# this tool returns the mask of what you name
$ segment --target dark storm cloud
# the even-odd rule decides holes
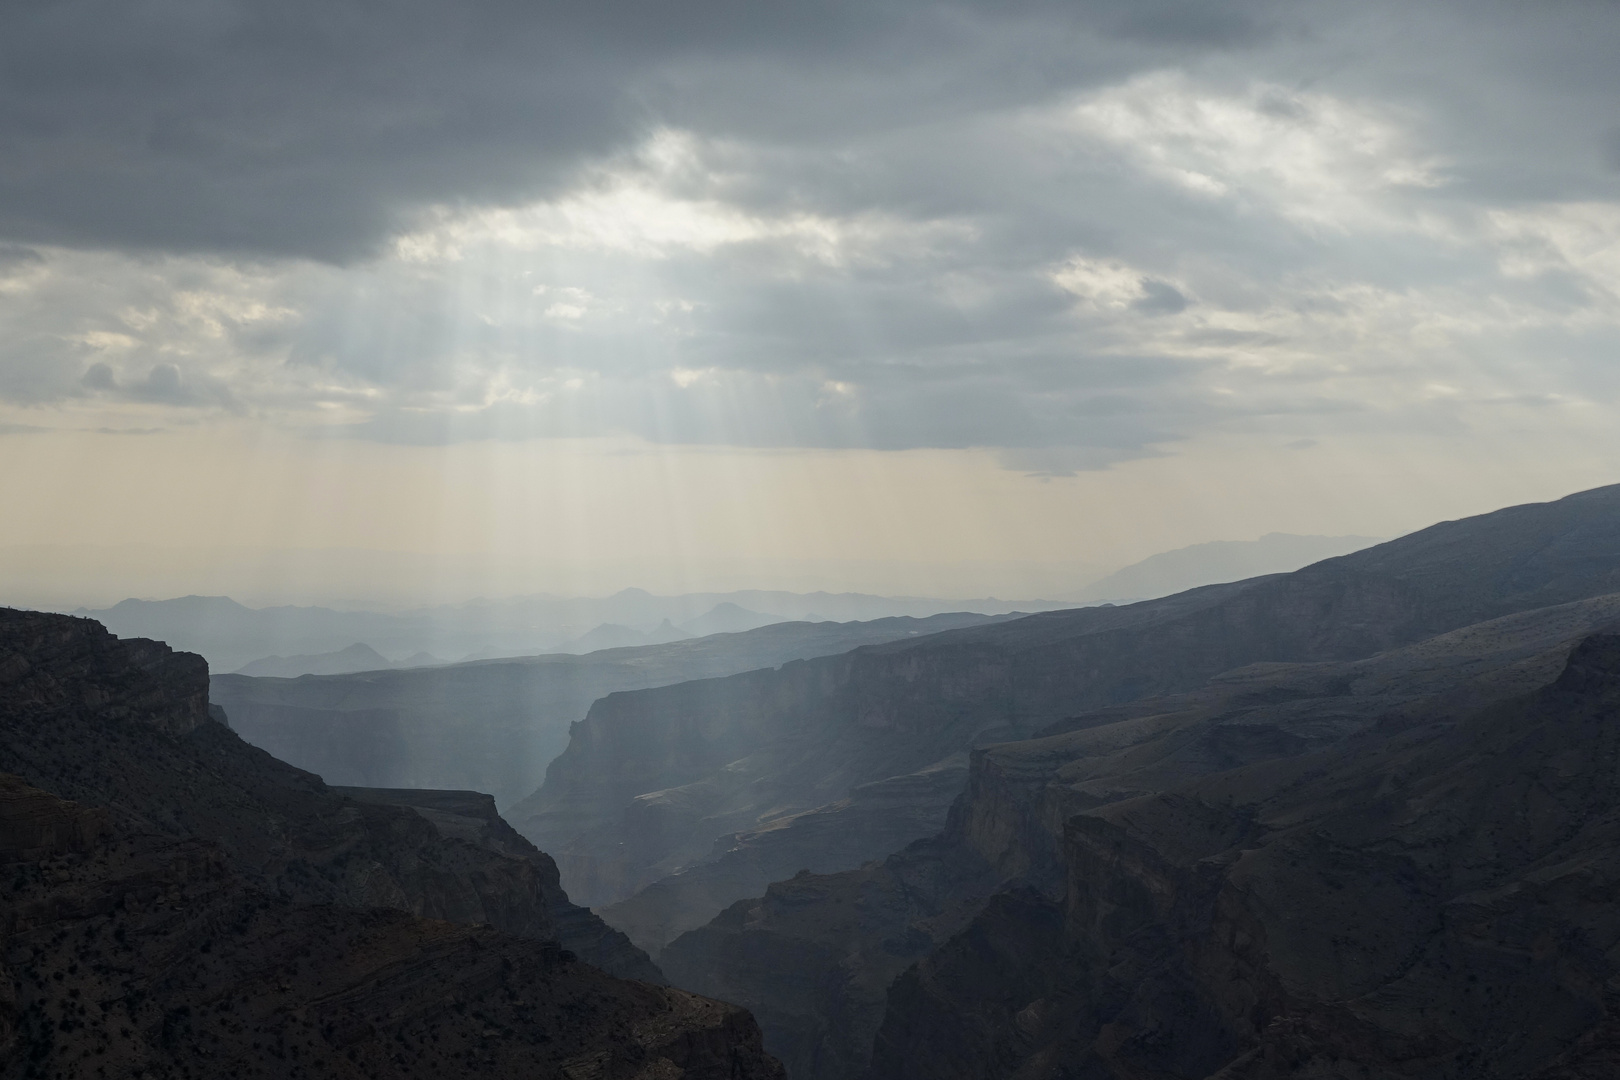
[[[750,134],[843,129],[896,113],[953,110],[975,100],[1097,78],[1144,59],[1121,41],[1076,66],[1061,40],[1084,25],[1145,42],[1146,56],[1171,48],[1223,46],[1254,38],[1258,20],[1236,8],[1217,15],[1204,3],[1095,4],[855,3],[777,4],[723,0],[678,4],[638,0],[586,3],[293,0],[277,3],[212,0],[88,0],[78,3],[19,3],[0,6],[0,236],[48,244],[242,252],[346,260],[369,251],[424,204],[516,202],[558,189],[582,160],[608,153],[659,122],[713,123]],[[998,55],[1015,31],[1048,44]],[[859,84],[865,107],[851,112],[834,90]]]

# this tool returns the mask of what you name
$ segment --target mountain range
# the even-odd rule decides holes
[[[1219,932],[1183,963],[1172,944],[1194,933],[1173,918],[1211,919],[1224,885],[1189,891],[1301,814],[1400,845],[1399,822],[1365,818],[1389,803],[1348,796],[1460,773],[1463,747],[1504,708],[1548,734],[1561,671],[1597,671],[1620,606],[1620,486],[1441,525],[1292,573],[1212,586],[1145,603],[1039,614],[723,678],[611,695],[595,703],[535,797],[511,809],[513,824],[556,856],[566,887],[653,952],[676,983],[749,1006],[792,1077],[1025,1076],[1274,1075],[1296,1050],[1321,1076],[1360,1075],[1323,1064],[1365,1035],[1384,1075],[1445,1075],[1469,1062],[1422,1018],[1336,996],[1300,998],[1276,965],[1364,967],[1331,993],[1375,986],[1391,994],[1424,929],[1469,883],[1506,889],[1560,850],[1534,826],[1488,874],[1435,877],[1434,866],[1383,864],[1328,843],[1308,854],[1348,895],[1331,933],[1371,951],[1381,931],[1402,942],[1379,960],[1300,953],[1274,927],[1275,955],[1221,960]],[[1527,765],[1557,790],[1556,754],[1584,751],[1549,734]],[[1468,1020],[1474,1033],[1508,1021],[1506,989]],[[885,858],[850,838],[864,830],[895,846],[910,829],[913,842]],[[1557,821],[1558,837],[1607,813],[1601,802]],[[1319,770],[1346,777],[1342,788],[1305,797]],[[1577,1028],[1601,1038],[1589,993]],[[1567,676],[1601,696],[1604,676]],[[1107,868],[1113,893],[1085,893]],[[1088,814],[1110,847],[1090,848]],[[1030,959],[1047,944],[1062,945],[1043,966]],[[1370,894],[1392,873],[1394,900]],[[1236,999],[1218,981],[1249,980]],[[1273,917],[1262,903],[1242,926]],[[1102,979],[1102,961],[1126,966]]]
[[[919,619],[904,617],[863,622],[784,622],[739,633],[682,639],[660,645],[480,661],[407,670],[373,670],[351,674],[272,679],[231,673],[212,676],[210,693],[242,737],[293,764],[319,774],[330,783],[380,787],[470,788],[490,792],[503,809],[532,794],[544,778],[546,766],[567,745],[569,726],[584,717],[592,701],[610,692],[774,666],[800,658],[840,653],[863,644],[895,640],[1008,617],[958,613]]]
[[[488,659],[659,643],[720,632],[737,632],[780,621],[866,621],[894,617],[924,618],[950,612],[1001,614],[1057,609],[1068,605],[1049,599],[1011,602],[988,598],[958,600],[883,596],[853,593],[747,591],[659,596],[633,587],[604,598],[570,598],[544,595],[462,603],[393,613],[284,606],[252,609],[227,597],[190,596],[164,600],[128,599],[103,610],[78,609],[70,613],[95,619],[119,636],[153,638],[204,656],[216,672],[234,671],[267,658],[313,658],[347,649],[359,642],[383,657],[409,658],[421,653],[448,659]]]
[[[97,619],[118,635],[152,637],[203,655],[215,670],[290,677],[417,666],[458,659],[485,659],[553,652],[581,652],[662,643],[690,636],[740,632],[779,621],[865,621],[898,616],[920,617],[963,611],[990,614],[1055,610],[1083,603],[1161,596],[1196,586],[1296,568],[1317,559],[1354,550],[1374,542],[1367,538],[1270,534],[1255,541],[1217,541],[1161,553],[1124,568],[1063,600],[938,599],[821,592],[803,594],[756,590],[659,596],[633,587],[603,598],[573,598],[544,595],[469,602],[390,613],[287,606],[252,608],[225,597],[189,596],[165,600],[128,599],[105,609],[77,609],[71,613]],[[365,656],[351,650],[363,644]]]
[[[1620,1066],[1620,485],[1456,521],[1287,572],[1210,585],[1123,606],[857,623],[793,622],[633,649],[291,679],[219,675],[155,642],[118,641],[85,619],[0,611],[0,857],[13,869],[0,963],[0,1077],[138,1061],[143,1072],[250,1071],[273,1058],[288,1075],[774,1076],[805,1080],[1205,1080],[1590,1079]],[[325,762],[326,782],[243,742],[226,724]],[[522,748],[539,727],[558,740],[567,744],[526,798],[544,754]]]

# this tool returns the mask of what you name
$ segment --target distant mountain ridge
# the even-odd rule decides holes
[[[289,606],[250,608],[227,597],[190,596],[166,600],[129,599],[102,610],[77,609],[73,614],[96,619],[121,636],[154,638],[203,655],[215,671],[233,671],[262,658],[318,655],[338,651],[361,641],[382,655],[401,657],[423,652],[448,659],[530,656],[553,651],[579,651],[569,643],[605,624],[628,627],[644,635],[666,621],[677,628],[703,619],[686,633],[736,632],[774,621],[866,621],[894,617],[924,617],[962,611],[989,615],[1057,609],[1069,605],[1058,601],[889,597],[852,593],[746,591],[657,596],[637,588],[600,598],[569,598],[544,595],[503,600],[480,600],[390,614]],[[613,646],[650,644],[646,637]]]
[[[1207,585],[1240,580],[1275,573],[1287,573],[1323,559],[1349,554],[1382,542],[1379,538],[1359,536],[1324,536],[1271,533],[1252,541],[1212,541],[1157,554],[1109,574],[1074,595],[1084,601],[1130,601],[1153,599]]]
[[[1009,617],[958,613],[919,619],[903,617],[865,622],[782,622],[739,633],[684,638],[660,645],[605,649],[581,655],[557,654],[472,661],[411,670],[383,668],[348,674],[277,679],[218,673],[211,680],[212,700],[226,709],[239,735],[332,783],[371,787],[488,790],[503,808],[535,792],[548,764],[566,744],[569,725],[584,716],[592,701],[606,693],[778,665],[794,659],[843,652],[862,644],[905,638]]]
[[[263,677],[295,677],[305,674],[339,674],[383,669],[407,665],[396,665],[364,643],[356,643],[344,649],[326,653],[286,657],[276,656],[267,657],[251,662],[238,670],[238,674]]]

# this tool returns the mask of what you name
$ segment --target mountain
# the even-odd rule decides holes
[[[665,644],[694,636],[692,632],[676,627],[666,618],[654,628],[644,632],[625,625],[603,623],[578,638],[559,644],[554,651],[563,653],[584,654],[609,649],[618,649]]]
[[[639,905],[630,931],[688,921],[729,896],[719,885],[677,889],[677,879],[719,859],[743,836],[773,822],[845,800],[858,786],[916,774],[976,746],[1026,737],[1068,716],[1142,698],[1191,690],[1220,672],[1260,661],[1317,662],[1360,658],[1505,614],[1620,590],[1620,491],[1620,485],[1440,525],[1291,573],[1202,588],[1136,605],[1052,612],[879,645],[759,672],[608,696],[593,705],[533,797],[510,809],[513,825],[556,857],[569,893],[603,911],[655,883],[682,906],[678,918]],[[945,810],[938,792],[917,785],[918,803],[888,809],[921,827]]]
[[[79,1075],[300,1075],[432,1077],[616,1075],[767,1078],[781,1072],[759,1049],[757,1029],[741,1010],[648,982],[626,981],[583,962],[568,947],[570,937],[599,952],[616,936],[557,889],[554,863],[491,816],[487,798],[460,792],[346,795],[240,741],[210,704],[204,661],[152,641],[119,641],[89,620],[0,609],[0,860],[7,864],[8,891],[0,907],[0,1076]],[[652,978],[657,971],[622,943],[616,954]]]
[[[1112,573],[1086,587],[1076,596],[1083,601],[1111,601],[1152,599],[1211,584],[1233,581],[1270,574],[1290,572],[1323,559],[1348,554],[1381,542],[1376,538],[1357,536],[1306,536],[1272,533],[1253,541],[1213,541],[1157,554]]]
[[[672,629],[729,605],[779,621],[867,621],[895,617],[924,618],[958,611],[991,615],[1048,610],[1069,605],[1039,600],[1011,602],[990,598],[963,600],[845,594],[753,591],[658,596],[639,589],[627,589],[608,597],[577,598],[543,595],[497,600],[483,599],[393,613],[287,606],[250,608],[226,597],[191,596],[165,600],[126,600],[102,610],[79,609],[71,614],[94,618],[122,637],[151,637],[203,655],[215,671],[234,671],[263,657],[316,655],[364,642],[388,657],[424,652],[443,657],[497,658],[655,643],[681,637]],[[660,636],[599,643],[582,649],[564,645],[605,624],[648,630],[668,621]],[[707,633],[748,629],[741,624],[707,629]]]
[[[1475,745],[1479,729],[1556,682],[1584,641],[1620,622],[1620,594],[1503,617],[1356,662],[1253,665],[1224,674],[1196,691],[1124,704],[1068,718],[1043,736],[974,750],[966,789],[942,833],[865,867],[780,881],[666,947],[660,961],[675,984],[744,1004],[759,1018],[769,1047],[797,1078],[890,1077],[1207,1076],[1271,1076],[1242,1058],[1278,1035],[1285,1072],[1290,1038],[1312,1033],[1286,1013],[1301,1006],[1254,966],[1287,962],[1290,978],[1344,979],[1377,1008],[1379,978],[1395,979],[1460,890],[1433,880],[1432,871],[1489,864],[1492,842],[1461,841],[1449,851],[1436,844],[1447,822],[1464,834],[1493,784],[1504,793],[1503,815],[1529,813],[1497,772],[1482,772],[1466,801],[1444,785],[1424,789],[1410,753],[1418,747]],[[1499,853],[1524,866],[1554,857],[1582,819],[1558,775],[1561,759],[1604,744],[1572,728],[1519,763],[1543,788],[1551,817]],[[1509,963],[1452,988],[1454,997],[1491,999],[1483,1014],[1509,1026],[1528,967]],[[1431,1058],[1407,1072],[1302,1070],[1289,1076],[1496,1076],[1498,1071],[1448,1072]],[[1244,887],[1261,892],[1239,916],[1221,882],[1245,866]],[[1263,872],[1253,872],[1252,852],[1286,836]],[[1317,892],[1278,884],[1298,864]],[[1415,1010],[1414,998],[1397,989],[1383,998],[1387,1008]],[[1340,1036],[1354,1040],[1367,1032],[1340,1017]],[[1340,1045],[1343,1060],[1362,1065],[1361,1047]]]
[[[984,615],[954,614],[921,619],[900,618],[862,623],[779,623],[748,632],[687,639],[656,646],[452,664],[416,670],[374,670],[356,674],[277,679],[224,674],[211,679],[211,699],[226,710],[237,733],[250,742],[333,783],[375,787],[473,789],[491,792],[504,809],[536,791],[548,764],[566,745],[569,725],[583,717],[593,700],[609,692],[778,665],[794,659],[843,652],[865,643],[889,641],[988,621]]]
[[[1550,686],[1460,716],[1424,712],[1399,725],[1377,724],[1324,750],[1233,769],[1077,814],[1063,831],[1067,886],[1056,900],[1027,890],[999,894],[961,931],[891,987],[869,1074],[891,1080],[1093,1075],[1454,1077],[1593,1077],[1614,1075],[1620,1060],[1620,1011],[1613,990],[1620,971],[1620,785],[1620,635],[1587,637]]]
[[[329,675],[390,668],[396,666],[369,646],[362,643],[356,643],[346,648],[333,652],[288,657],[272,656],[259,659],[242,667],[237,673],[250,676],[294,678],[306,674]]]
[[[348,612],[316,607],[288,607],[250,608],[227,597],[189,596],[161,601],[128,599],[102,610],[80,609],[72,614],[95,619],[119,636],[157,639],[203,655],[214,669],[232,671],[266,657],[309,656],[341,650],[361,641],[394,655],[432,648],[422,629],[405,618],[367,612]]]
[[[733,633],[746,631],[783,620],[778,617],[749,610],[731,602],[725,602],[717,605],[704,614],[681,624],[681,628],[691,634],[699,636],[716,633]],[[806,621],[821,621],[807,615]]]

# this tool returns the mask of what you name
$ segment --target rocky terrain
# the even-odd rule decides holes
[[[535,795],[510,810],[514,825],[557,858],[569,894],[610,914],[655,949],[666,932],[745,895],[750,878],[731,869],[752,862],[782,872],[882,856],[881,850],[822,852],[815,843],[789,843],[773,824],[852,799],[857,788],[926,771],[974,747],[1028,737],[1069,717],[1151,697],[1194,690],[1214,675],[1260,661],[1300,663],[1354,660],[1503,615],[1620,591],[1620,486],[1444,524],[1292,573],[1209,587],[1130,606],[1054,612],[868,647],[757,672],[609,696],[595,703]],[[889,800],[885,843],[927,837],[944,806],[939,791],[915,784],[916,801]],[[780,858],[761,847],[781,843]]]
[[[1449,722],[1554,681],[1571,649],[1597,629],[1620,624],[1620,595],[1506,617],[1359,662],[1302,665],[1259,664],[1227,674],[1199,691],[1136,703],[1070,719],[1046,737],[986,747],[974,753],[968,787],[944,833],[868,866],[828,875],[805,874],[772,885],[761,898],[738,902],[702,929],[686,934],[663,951],[661,961],[674,983],[749,1006],[766,1030],[767,1044],[797,1078],[861,1076],[885,1013],[894,1014],[889,988],[897,977],[975,927],[983,912],[1021,911],[1050,929],[1049,905],[1060,904],[1073,872],[1064,831],[1077,815],[1175,790],[1213,774],[1238,774],[1255,763],[1308,760],[1364,742],[1372,734]]]
[[[1562,675],[1543,689],[1456,717],[1440,709],[1373,726],[1323,752],[1268,760],[1087,811],[1068,820],[1062,839],[1068,886],[1056,901],[1029,890],[998,895],[968,926],[894,983],[869,1072],[887,1079],[1013,1076],[1428,1077],[1599,1077],[1620,1068],[1620,698],[1620,635],[1590,636],[1572,651]]]
[[[431,823],[440,839],[469,844],[507,859],[529,863],[538,878],[541,900],[551,927],[550,934],[581,959],[615,975],[661,984],[665,981],[655,963],[623,933],[611,927],[587,909],[571,903],[560,883],[555,862],[514,830],[498,815],[492,796],[478,792],[423,789],[383,789],[342,787],[332,789],[357,803],[408,808]]]
[[[117,640],[88,620],[0,609],[0,1054],[0,1076],[334,1076],[773,1077],[781,1068],[760,1050],[757,1028],[743,1011],[652,983],[621,979],[580,960],[571,946],[654,977],[647,959],[556,889],[555,864],[498,821],[487,798],[463,793],[340,792],[240,741],[209,705],[204,662],[154,642]]]
[[[282,679],[223,673],[211,679],[211,698],[226,710],[233,728],[250,742],[335,784],[378,787],[468,789],[491,792],[503,810],[536,791],[548,763],[565,748],[570,724],[583,718],[593,700],[613,691],[649,687],[779,665],[790,660],[844,652],[864,644],[907,638],[996,620],[972,613],[917,618],[901,617],[861,623],[795,622],[655,646],[605,650],[582,656],[550,655],[479,661],[410,670],[376,670],[352,674]]]

